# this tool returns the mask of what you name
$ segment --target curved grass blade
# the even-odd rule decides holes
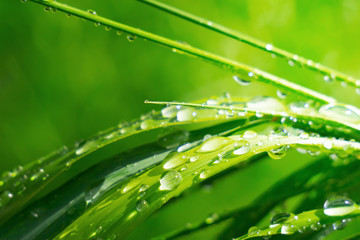
[[[315,231],[320,229],[324,227],[329,224],[333,224],[337,222],[341,222],[345,218],[352,218],[360,216],[360,211],[359,206],[355,205],[347,208],[351,208],[351,212],[349,212],[340,216],[330,216],[326,214],[326,209],[321,209],[313,210],[301,213],[297,215],[289,215],[286,220],[280,223],[276,223],[272,225],[267,229],[261,230],[257,228],[249,229],[249,234],[235,239],[242,240],[260,237],[268,237],[274,235],[291,235],[299,232],[301,233],[308,230]]]
[[[281,78],[255,68],[217,55],[183,43],[176,41],[136,28],[105,18],[91,12],[87,12],[56,1],[44,0],[30,0],[33,2],[41,4],[46,6],[93,22],[102,25],[137,36],[142,38],[170,48],[176,51],[186,53],[190,55],[210,62],[220,66],[240,76],[245,80],[253,81],[254,80],[272,85],[287,93],[292,93],[306,98],[315,100],[321,103],[326,103],[335,102],[335,99]]]
[[[238,31],[229,28],[206,19],[202,18],[190,13],[180,9],[174,7],[156,0],[137,0],[142,2],[166,12],[179,17],[183,19],[204,27],[221,34],[240,41],[245,43],[249,45],[280,57],[288,61],[290,66],[294,66],[294,65],[306,68],[324,75],[324,81],[336,80],[347,83],[349,85],[358,88],[360,87],[360,79],[356,79],[350,76],[303,57],[297,55],[289,52],[280,48],[276,47],[269,43],[264,42],[260,40],[246,35]]]
[[[122,238],[128,234],[131,230],[161,206],[172,198],[178,196],[186,189],[246,160],[255,155],[267,151],[272,156],[272,150],[282,148],[283,146],[294,145],[308,149],[318,148],[323,149],[324,142],[330,141],[334,144],[330,152],[344,151],[343,146],[348,145],[350,142],[339,140],[331,140],[327,138],[321,138],[311,137],[308,139],[303,139],[299,137],[279,137],[275,139],[270,139],[264,135],[258,135],[253,138],[247,138],[246,132],[243,136],[235,135],[228,137],[214,137],[207,140],[199,146],[196,146],[187,151],[182,152],[178,152],[167,157],[162,164],[155,166],[136,177],[117,187],[117,190],[113,189],[108,192],[97,205],[92,207],[69,226],[62,233],[57,236],[58,239],[73,237],[83,238],[116,236],[118,238]],[[146,184],[149,191],[143,196],[139,195],[141,192],[140,187]],[[360,149],[360,143],[353,143],[352,148],[358,152]],[[103,229],[100,233],[95,230],[100,227]],[[94,228],[89,228],[89,223],[93,224]]]

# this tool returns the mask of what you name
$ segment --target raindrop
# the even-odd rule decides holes
[[[88,141],[84,143],[81,147],[77,149],[75,153],[77,154],[75,155],[80,155],[85,153],[98,147],[99,146],[97,142],[94,140],[90,141]]]
[[[251,236],[258,235],[260,233],[260,229],[256,226],[252,226],[248,231],[248,235]]]
[[[290,213],[279,213],[277,214],[271,218],[270,223],[270,228],[273,228],[279,225],[280,224],[284,223],[291,215]]]
[[[290,59],[289,61],[288,59],[288,63],[290,66],[294,66],[295,65],[294,61]]]
[[[287,96],[288,95],[280,90],[276,90],[278,91],[276,92],[278,97],[281,99],[285,99]]]
[[[97,11],[92,10],[87,10],[88,13],[94,15],[98,14],[95,12]]]
[[[213,214],[209,214],[211,215],[205,219],[205,223],[207,224],[211,224],[215,222],[218,218],[219,217],[218,214],[214,213],[211,213]]]
[[[148,202],[145,200],[141,200],[136,207],[136,209],[138,212],[142,212],[148,208],[149,206]]]
[[[333,141],[332,141],[329,139],[328,139],[324,141],[323,144],[324,147],[329,150],[333,148]]]
[[[172,118],[176,117],[178,110],[176,107],[176,106],[173,105],[171,106],[166,107],[161,110],[162,117],[167,118]]]
[[[247,102],[247,107],[249,110],[258,111],[256,110],[261,111],[265,109],[268,111],[282,112],[286,111],[286,108],[283,103],[278,100],[278,99],[270,97],[258,96],[254,98]]]
[[[280,159],[284,157],[286,155],[288,147],[287,145],[283,145],[278,148],[273,149],[269,151],[268,150],[268,155],[273,159]]]
[[[204,179],[208,177],[210,172],[207,170],[205,169],[201,171],[199,177],[200,179]]]
[[[242,155],[248,153],[251,149],[251,148],[248,141],[244,140],[241,140],[235,143],[235,148],[236,148],[233,152],[233,154],[238,155]]]
[[[121,30],[117,30],[119,31],[116,31],[116,34],[120,36],[120,34],[121,36],[123,32]]]
[[[194,162],[198,160],[199,158],[199,156],[191,156],[189,160],[191,161],[189,162]]]
[[[193,145],[191,143],[187,143],[183,145],[179,147],[178,146],[177,152],[183,152],[189,150]]]
[[[294,225],[284,224],[283,226],[282,224],[281,230],[281,234],[288,235],[290,235],[296,232],[296,229]]]
[[[196,115],[194,115],[194,111],[196,113],[194,108],[193,108],[188,107],[178,111],[176,117],[177,115],[177,120],[180,122],[190,121],[194,120]]]
[[[134,42],[136,38],[136,36],[134,35],[129,35],[128,34],[127,39],[129,42]]]
[[[332,82],[333,80],[333,78],[331,78],[327,75],[326,74],[323,78],[325,82]]]
[[[171,157],[167,159],[169,160],[165,160],[165,162],[163,166],[164,169],[171,169],[179,166],[187,162],[189,158],[189,156],[182,154],[176,154],[174,155],[168,155]]]
[[[328,215],[329,216],[342,216],[350,214],[358,208],[351,199],[344,197],[339,196],[335,196],[327,200],[324,204],[324,214]]]
[[[237,75],[234,75],[233,78],[237,83],[243,86],[246,86],[250,84],[252,82],[241,78]]]
[[[253,139],[257,137],[257,133],[255,131],[251,130],[247,130],[247,132],[246,130],[242,136],[244,138],[249,139]]]
[[[139,189],[139,192],[145,192],[149,187],[150,186],[146,184],[142,184]]]
[[[170,170],[172,171],[165,172],[160,179],[160,185],[159,189],[162,190],[173,190],[179,186],[182,180],[181,174],[179,172]]]
[[[205,141],[200,147],[197,151],[198,152],[202,153],[213,152],[223,148],[224,147],[230,143],[232,141],[230,139],[223,137],[214,137]]]
[[[344,121],[357,124],[360,124],[360,110],[353,106],[336,103],[329,103],[331,104],[324,105],[319,109],[319,113],[326,116],[330,118],[335,118],[341,121]]]
[[[271,51],[273,49],[273,45],[269,43],[268,44],[267,43],[265,47],[267,51]]]

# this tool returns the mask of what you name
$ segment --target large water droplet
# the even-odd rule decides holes
[[[247,130],[247,132],[246,130],[242,136],[244,138],[249,139],[253,139],[257,137],[257,133],[255,131],[251,130]]]
[[[269,151],[268,150],[268,155],[273,159],[279,159],[283,158],[286,154],[287,152],[288,146],[284,145],[277,148],[273,149]]]
[[[270,97],[258,96],[247,102],[247,107],[249,110],[258,111],[262,111],[264,110],[269,111],[282,112],[286,111],[286,108],[283,103],[278,100],[278,99]]]
[[[236,142],[234,148],[235,146],[235,151],[234,149],[233,154],[238,155],[242,155],[248,153],[251,149],[251,148],[248,141],[244,140],[239,140],[241,141]]]
[[[163,166],[164,169],[171,169],[179,166],[187,162],[190,157],[188,155],[180,154],[176,153],[178,154],[170,155],[169,154],[169,158],[167,158],[164,160],[165,162]]]
[[[344,121],[357,124],[360,124],[360,110],[353,106],[340,104],[338,103],[331,103],[321,107],[319,110],[319,113],[333,119]]]
[[[350,214],[358,208],[356,204],[350,199],[345,197],[338,196],[328,199],[324,204],[324,214],[328,215],[329,216],[342,216]]]
[[[280,224],[285,222],[291,215],[290,213],[279,213],[277,214],[271,218],[270,223],[270,228],[273,228],[279,225]]]
[[[167,171],[169,172],[165,172],[160,179],[160,185],[159,189],[162,190],[173,190],[178,187],[182,180],[181,174],[177,171]]]
[[[281,230],[281,234],[288,235],[290,235],[296,232],[297,229],[296,229],[294,225],[284,224],[283,226],[282,224]]]
[[[178,110],[176,107],[176,106],[173,105],[171,106],[166,107],[161,110],[161,113],[164,118],[172,118],[176,117]]]
[[[194,108],[187,107],[183,109],[182,109],[177,112],[177,119],[179,122],[190,121],[194,120],[196,115],[196,112]]]
[[[209,152],[213,152],[223,148],[224,147],[230,143],[231,141],[230,139],[223,137],[214,137],[205,141],[200,147],[197,151],[197,152],[204,153]]]

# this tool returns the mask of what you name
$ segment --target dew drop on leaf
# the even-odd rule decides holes
[[[341,121],[344,121],[357,124],[360,124],[360,110],[353,106],[336,103],[329,103],[331,104],[324,105],[319,109],[319,113],[325,116],[330,118],[334,118]]]
[[[286,111],[286,108],[283,103],[278,100],[278,99],[270,97],[259,96],[257,97],[256,97],[247,102],[247,106],[246,107],[250,110],[257,111],[261,111],[265,109],[267,111],[283,112]]]
[[[235,151],[234,149],[233,154],[238,155],[242,155],[248,153],[251,149],[249,142],[245,140],[239,140],[241,141],[237,141],[234,146],[235,147]]]
[[[268,227],[273,228],[279,225],[280,224],[284,223],[291,215],[291,214],[286,212],[284,213],[279,213],[273,216],[270,221],[270,226]]]
[[[145,200],[141,200],[136,207],[136,209],[138,212],[142,212],[148,208],[149,206],[148,202]]]
[[[324,214],[328,215],[329,216],[343,216],[351,213],[357,209],[358,208],[351,199],[344,197],[340,196],[336,196],[326,200],[323,207],[324,209]]]
[[[190,107],[186,108],[185,108],[178,111],[176,117],[177,115],[177,120],[180,122],[190,121],[194,120],[196,115],[194,115],[194,112],[196,112],[194,108],[188,108]]]
[[[213,152],[223,148],[224,147],[231,142],[231,140],[227,138],[223,137],[214,137],[205,141],[200,147],[197,151],[197,152],[202,153]]]
[[[279,159],[283,158],[286,154],[287,152],[288,146],[284,145],[282,146],[281,146],[277,148],[273,149],[269,151],[268,150],[268,155],[273,159]]]
[[[162,109],[161,112],[163,118],[172,118],[176,117],[178,110],[176,107],[177,106],[172,105],[174,106],[169,106]]]
[[[249,228],[248,233],[249,237],[250,236],[258,235],[260,233],[260,229],[256,226],[251,226],[253,227]]]
[[[234,75],[233,78],[237,83],[243,86],[246,86],[250,84],[252,82],[241,78],[237,75]]]
[[[177,171],[170,170],[172,171],[165,172],[160,179],[160,185],[159,189],[162,190],[173,190],[178,187],[182,180],[182,178],[181,174]]]

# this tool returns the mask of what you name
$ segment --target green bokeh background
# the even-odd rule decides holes
[[[0,50],[1,54],[0,73],[0,170],[4,171],[34,160],[64,145],[72,146],[78,139],[87,139],[97,132],[115,125],[121,121],[133,119],[159,106],[145,105],[144,99],[171,101],[191,101],[228,92],[235,96],[276,95],[276,88],[254,83],[247,87],[239,86],[233,81],[231,73],[197,59],[173,53],[168,49],[140,39],[130,43],[124,34],[119,36],[112,30],[108,32],[102,27],[96,27],[91,23],[57,12],[53,13],[45,12],[42,6],[29,2],[4,0],[0,8],[1,27]],[[170,4],[225,25],[289,51],[309,58],[359,78],[360,1],[354,0],[333,1],[317,0],[196,0],[166,0]],[[66,1],[66,3],[84,9],[94,9],[100,15],[214,52],[235,60],[257,67],[334,97],[343,102],[359,105],[360,96],[356,95],[354,89],[337,83],[325,83],[322,76],[304,69],[291,67],[281,59],[274,58],[266,53],[161,12],[134,0],[87,1]],[[270,166],[265,162],[253,169],[249,169],[238,175],[226,177],[212,193],[199,191],[192,197],[185,198],[184,202],[164,210],[164,216],[179,213],[191,202],[193,206],[188,208],[190,218],[207,216],[206,209],[217,205],[211,199],[217,200],[216,195],[226,195],[233,200],[227,202],[229,207],[239,206],[235,200],[239,195],[227,181],[247,181],[255,176],[259,183],[253,182],[241,191],[243,195],[252,196],[241,204],[249,203],[260,193],[257,187],[266,188],[264,181],[270,185],[283,177],[281,169],[289,158]],[[153,215],[154,225],[146,224],[132,235],[133,239],[151,230],[157,223],[161,224],[161,215]],[[261,173],[261,169],[272,169],[271,175]],[[298,169],[303,163],[290,164],[290,168]],[[183,217],[178,219],[180,225],[189,220]],[[205,198],[208,202],[201,202]]]
[[[42,6],[29,2],[24,4],[19,1],[2,1],[0,10],[1,26],[0,50],[1,54],[0,75],[0,146],[1,158],[0,169],[5,170],[34,160],[64,145],[72,145],[76,140],[88,138],[96,132],[114,125],[120,121],[133,119],[157,106],[143,104],[144,99],[189,101],[220,94],[226,91],[234,95],[275,95],[275,89],[256,84],[251,87],[240,87],[232,80],[231,73],[200,60],[172,53],[169,49],[139,39],[130,44],[124,35],[118,37],[112,29],[109,33],[102,27],[96,27],[91,23],[60,13],[49,13],[44,11]],[[273,44],[277,46],[320,62],[356,77],[360,76],[359,60],[360,50],[359,44],[360,2],[355,0],[334,1],[286,0],[252,0],[244,1],[196,0],[175,0],[166,2]],[[161,12],[134,0],[102,1],[89,0],[85,1],[65,1],[82,9],[94,9],[101,15],[177,40],[183,41],[253,66],[258,67],[338,98],[342,101],[356,104],[360,98],[351,88],[342,87],[338,84],[324,84],[321,76],[308,71],[289,67],[283,60],[275,59],[263,52]]]

